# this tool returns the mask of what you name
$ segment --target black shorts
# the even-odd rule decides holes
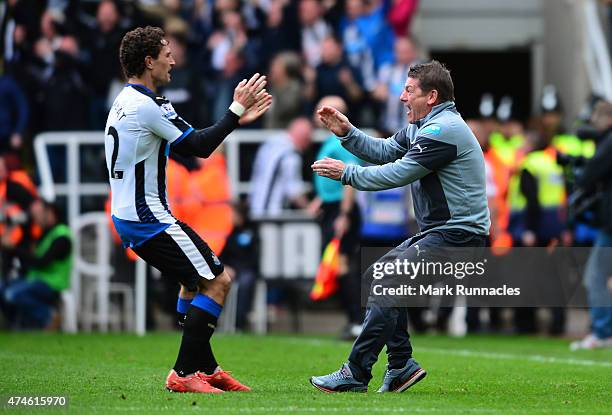
[[[150,265],[161,271],[162,275],[175,278],[190,291],[197,290],[201,278],[212,280],[224,271],[224,266],[203,239],[185,223],[177,222],[145,242],[141,245],[133,248],[136,253]]]

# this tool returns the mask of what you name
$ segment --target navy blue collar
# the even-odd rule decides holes
[[[143,89],[147,92],[151,94],[156,95],[155,92],[154,92],[145,86],[141,84],[129,83],[127,83],[126,82],[125,87],[133,87],[137,89]]]

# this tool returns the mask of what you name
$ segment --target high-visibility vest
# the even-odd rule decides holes
[[[27,219],[26,214],[19,205],[13,203],[9,203],[7,197],[7,189],[8,185],[7,180],[0,182],[0,237],[8,238],[12,245],[16,246],[23,241],[24,233],[22,225]],[[10,219],[13,219],[13,223],[9,225]]]
[[[484,154],[486,160],[491,168],[494,182],[497,191],[493,199],[496,206],[497,215],[498,219],[495,227],[499,229],[506,229],[508,222],[508,217],[509,211],[507,203],[507,195],[510,177],[511,177],[511,169],[504,163],[496,152],[490,149]]]
[[[592,140],[582,140],[577,136],[569,134],[559,134],[553,137],[552,142],[553,147],[561,153],[576,157],[582,156],[586,158],[591,158],[595,152],[595,142]]]
[[[494,223],[492,222],[490,231],[491,243],[494,254],[502,255],[507,252],[507,248],[512,247],[512,239],[508,232],[508,228],[510,212],[507,200],[508,188],[512,170],[509,166],[504,163],[495,151],[489,149],[485,154],[485,158],[492,171],[493,178],[497,191],[492,201],[495,212]]]
[[[60,292],[69,287],[70,283],[70,275],[72,267],[73,256],[72,251],[66,258],[54,260],[47,266],[40,268],[32,268],[27,275],[27,280],[32,281],[42,281],[54,290]],[[66,237],[72,240],[70,228],[64,224],[57,224],[37,243],[34,252],[35,258],[41,258],[49,249],[54,241],[61,237]]]
[[[9,172],[7,180],[0,183],[0,209],[1,211],[7,199],[7,183],[10,182],[16,183],[30,193],[33,198],[38,198],[38,193],[36,187],[27,172],[23,170],[13,170]],[[10,238],[14,245],[18,245],[22,240],[28,230],[23,225],[12,226],[11,225],[7,231],[3,224],[0,224],[0,235],[2,235],[4,231],[12,232]],[[42,233],[41,227],[33,223],[30,225],[29,234],[32,239],[38,239]],[[11,207],[17,205],[11,205],[5,213],[6,217],[15,214],[16,210],[10,211]],[[27,214],[18,207],[19,211],[16,213],[19,215],[23,215]]]
[[[502,161],[508,166],[512,167],[516,166],[519,149],[525,144],[525,137],[521,135],[514,135],[507,140],[500,132],[493,132],[489,138],[489,146]]]
[[[25,171],[21,170],[14,170],[9,173],[8,178],[9,181],[15,182],[19,184],[28,191],[30,192],[33,197],[37,197],[37,189],[29,175]]]
[[[203,166],[196,170],[190,172],[188,183],[189,184],[188,195],[184,205],[184,212],[185,220],[207,243],[213,252],[218,255],[222,252],[227,239],[233,228],[230,185],[224,156],[218,151],[203,161]]]
[[[169,157],[167,168],[167,192],[168,202],[173,215],[174,216],[181,221],[189,223],[188,201],[190,197],[190,173],[186,167],[170,158]]]
[[[509,190],[509,201],[511,212],[519,212],[524,210],[526,206],[526,199],[520,190],[520,178],[522,170],[526,170],[534,177],[538,184],[538,200],[542,208],[546,209],[560,207],[564,205],[566,198],[562,167],[557,164],[556,159],[556,151],[554,147],[550,146],[543,150],[534,151],[526,155],[517,172],[513,176],[510,181]]]

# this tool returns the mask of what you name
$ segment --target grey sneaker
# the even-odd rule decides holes
[[[612,348],[612,336],[607,338],[603,339],[598,338],[595,334],[591,333],[581,340],[570,343],[570,350],[574,351],[581,350],[590,350],[597,349]]]
[[[313,386],[321,391],[329,393],[344,392],[367,392],[367,385],[359,381],[354,378],[348,365],[345,362],[339,370],[330,374],[322,376],[315,376],[311,377],[310,381]]]
[[[394,392],[399,393],[406,390],[421,380],[426,376],[426,371],[420,367],[418,363],[414,359],[410,358],[407,363],[406,366],[400,369],[386,369],[382,385],[377,392]]]

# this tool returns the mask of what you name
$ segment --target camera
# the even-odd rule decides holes
[[[580,173],[580,168],[586,164],[587,160],[584,156],[573,156],[559,152],[557,152],[556,162],[560,166],[566,168],[574,169],[574,173]]]
[[[597,213],[596,215],[597,204],[601,198],[601,192],[594,190],[587,191],[577,187],[576,183],[577,179],[581,176],[588,161],[587,157],[581,156],[574,156],[557,152],[557,164],[563,168],[563,172],[566,190],[568,195],[567,202],[567,221],[569,226],[573,226],[577,222],[593,225],[597,225]],[[582,139],[594,137],[591,130],[586,136],[578,136]]]
[[[576,129],[575,133],[578,138],[582,140],[593,140],[598,143],[603,137],[602,132],[597,130],[593,125],[587,122],[582,124]]]

